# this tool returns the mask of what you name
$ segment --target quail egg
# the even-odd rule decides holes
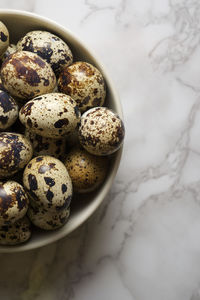
[[[33,152],[34,156],[45,155],[47,155],[55,157],[61,160],[64,158],[66,151],[66,142],[65,138],[59,139],[48,138],[46,137],[40,136],[34,133],[27,129],[25,131],[25,136],[30,139],[31,142],[33,147]]]
[[[79,140],[82,146],[90,153],[96,155],[108,155],[113,153],[119,149],[122,144],[124,137],[125,131],[123,122],[118,115],[111,110],[105,107],[97,107],[89,110],[84,113],[81,118],[81,124],[79,128]]]
[[[18,106],[16,102],[7,92],[0,90],[0,130],[2,130],[6,129],[12,125],[16,120],[18,116]]]
[[[56,78],[54,73],[50,65],[40,57],[37,54],[26,51],[17,51],[9,56],[3,63],[1,69],[1,77],[3,85],[6,89],[12,95],[26,100],[45,93],[52,92],[55,87],[56,83]]]
[[[28,207],[29,200],[22,186],[18,183],[14,181],[8,181],[4,183],[0,181],[0,226],[7,224],[11,224],[22,218],[26,214]]]
[[[21,109],[19,115],[20,121],[29,129],[33,132],[37,134],[45,137],[56,138],[61,138],[61,137],[69,134],[76,129],[80,121],[80,112],[76,103],[70,96],[64,94],[58,93],[49,93],[35,98],[26,103]]]
[[[10,44],[7,49],[4,53],[2,57],[2,61],[3,61],[10,55],[17,51],[17,48],[15,44]]]
[[[24,187],[30,196],[30,200],[33,206],[41,206],[47,209],[52,209],[52,211],[60,211],[68,207],[71,201],[72,197],[72,184],[67,170],[63,163],[57,159],[53,157],[49,156],[39,156],[32,159],[27,165],[24,171],[23,178]]]
[[[0,56],[2,56],[4,52],[5,52],[9,45],[9,33],[7,28],[4,24],[4,23],[0,21]]]
[[[8,177],[14,174],[24,167],[29,161],[31,158],[33,153],[32,146],[30,142],[25,136],[21,134],[5,132],[1,132],[0,135],[0,178],[7,177]]]
[[[35,53],[41,57],[45,60],[50,64],[54,72],[56,73],[60,72],[63,66],[67,65],[67,66],[71,64],[73,60],[72,52],[68,46],[62,39],[55,35],[49,32],[45,31],[35,30],[37,31],[32,31],[27,33],[17,44],[17,49],[20,50],[30,51]]]
[[[103,106],[106,94],[106,89],[104,79],[102,75],[98,69],[92,65],[88,63],[84,62],[76,62],[68,67],[64,67],[59,76],[58,81],[58,90],[71,96],[77,103],[81,112],[83,112],[90,108],[98,106]]]
[[[67,209],[65,209],[59,212],[52,212],[46,209],[39,207],[34,207],[30,206],[28,210],[28,216],[31,222],[36,226],[42,229],[47,230],[54,230],[59,228],[63,226],[68,220],[70,212],[69,208]]]
[[[25,215],[25,217],[17,221],[16,223],[2,226],[1,228],[0,226],[0,244],[3,245],[15,245],[23,243],[30,239],[31,235],[31,224],[28,218]]]
[[[64,163],[67,169],[69,174],[72,181],[74,191],[80,193],[84,193],[93,191],[99,187],[105,179],[108,167],[108,161],[106,157],[95,156],[89,153],[85,150],[79,147],[76,147],[67,154],[66,159]]]

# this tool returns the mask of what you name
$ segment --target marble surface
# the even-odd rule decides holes
[[[1,7],[28,10],[52,18],[70,29],[93,49],[107,68],[114,81],[120,95],[123,108],[126,128],[126,137],[121,165],[111,190],[104,203],[89,221],[68,237],[46,247],[28,252],[9,255],[0,254],[0,299],[7,300],[102,300],[200,300],[200,137],[200,2],[196,0],[81,0],[74,1],[64,0],[51,1],[43,0],[16,1],[1,0]]]

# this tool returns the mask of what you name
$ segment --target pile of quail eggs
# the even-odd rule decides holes
[[[22,243],[30,239],[32,228],[36,227],[42,230],[55,230],[66,224],[70,215],[70,205],[73,200],[73,192],[78,194],[92,192],[100,186],[105,179],[109,164],[109,156],[120,148],[124,138],[124,124],[118,115],[110,109],[103,107],[106,96],[106,87],[104,79],[100,71],[88,62],[74,61],[72,52],[67,44],[59,37],[50,32],[37,30],[29,32],[19,40],[16,45],[10,44],[8,28],[0,21],[0,56],[1,60],[0,83],[0,245],[14,245]]]

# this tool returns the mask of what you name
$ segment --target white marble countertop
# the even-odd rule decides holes
[[[123,156],[117,176],[109,195],[102,206],[89,221],[67,238],[43,248],[24,253],[0,255],[0,300],[112,300],[200,300],[200,129],[200,0],[89,0],[65,1],[35,0],[23,1],[1,0],[1,8],[11,8],[28,10],[54,19],[70,29],[93,49],[107,68],[119,92],[123,108],[126,128],[126,137]]]

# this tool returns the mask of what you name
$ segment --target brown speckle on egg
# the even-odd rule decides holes
[[[61,188],[63,195],[67,190],[67,185],[66,184],[62,184]]]
[[[33,191],[34,191],[38,189],[37,180],[35,175],[31,174],[28,175],[29,189]]]

